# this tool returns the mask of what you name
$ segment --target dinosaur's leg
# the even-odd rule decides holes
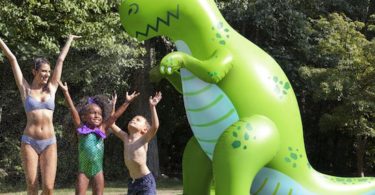
[[[213,159],[213,171],[215,183],[215,187],[216,195],[249,195],[251,184],[257,172],[269,162],[275,155],[279,149],[280,140],[278,131],[273,122],[266,117],[257,115],[247,118],[242,118],[237,122],[232,125],[221,135],[215,148]]]
[[[182,164],[183,168],[183,195],[210,195],[210,189],[212,177],[212,168],[211,161],[208,157],[202,150],[200,146],[195,137],[192,137],[187,144],[184,151]]]

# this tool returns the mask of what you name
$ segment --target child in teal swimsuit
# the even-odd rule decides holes
[[[74,125],[77,129],[79,140],[79,170],[76,188],[76,194],[85,194],[90,180],[91,178],[93,181],[93,194],[103,194],[104,188],[104,180],[102,164],[103,164],[104,146],[103,138],[104,140],[108,133],[108,129],[127,108],[131,101],[132,101],[140,94],[135,92],[131,94],[126,93],[126,101],[112,114],[110,114],[112,108],[110,100],[103,96],[95,96],[92,98],[88,98],[84,104],[77,111],[70,96],[67,85],[60,82],[58,83],[63,92],[72,116]]]

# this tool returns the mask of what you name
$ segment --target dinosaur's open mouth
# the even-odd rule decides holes
[[[155,26],[148,24],[147,25],[146,29],[144,33],[142,32],[136,31],[136,38],[138,38],[140,36],[148,37],[150,30],[152,30],[156,32],[158,32],[160,23],[163,23],[168,26],[170,25],[170,23],[171,17],[172,17],[178,20],[179,18],[179,6],[177,3],[177,7],[175,13],[171,11],[167,11],[167,16],[165,20],[159,17],[157,17]]]

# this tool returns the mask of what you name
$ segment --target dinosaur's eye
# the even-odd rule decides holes
[[[138,12],[139,8],[138,4],[134,3],[133,3],[129,5],[130,7],[128,13],[128,15],[135,14]]]

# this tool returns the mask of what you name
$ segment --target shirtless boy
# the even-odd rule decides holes
[[[158,114],[157,116],[156,106],[162,98],[161,92],[157,92],[154,97],[149,97],[149,103],[151,114],[151,125],[145,117],[138,115],[133,118],[128,124],[128,133],[122,130],[116,125],[112,125],[112,129],[116,136],[117,136],[123,141],[124,145],[124,156],[125,164],[129,171],[131,178],[128,183],[128,195],[156,195],[156,185],[155,180],[146,163],[147,159],[148,142],[154,137],[158,129],[159,125]]]

